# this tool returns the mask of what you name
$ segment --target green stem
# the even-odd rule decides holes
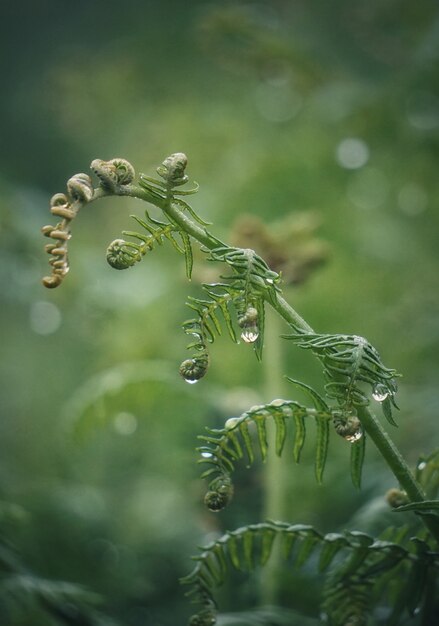
[[[389,436],[375,416],[365,407],[359,407],[358,414],[365,431],[376,446],[401,486],[406,492],[411,502],[426,500],[426,496],[422,489],[415,479],[403,457]],[[115,193],[119,195],[130,196],[144,200],[162,209],[165,214],[183,230],[209,250],[225,244],[184,214],[178,206],[168,199],[160,199],[145,189],[135,185],[126,185],[118,188]],[[274,301],[267,296],[267,301],[287,323],[293,326],[298,332],[313,333],[313,329],[306,322],[286,301],[282,296],[278,295]],[[423,521],[439,543],[439,520],[432,516],[422,516]],[[112,194],[98,188],[93,199]]]

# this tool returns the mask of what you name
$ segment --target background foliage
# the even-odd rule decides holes
[[[205,425],[221,427],[227,417],[289,391],[273,386],[246,346],[233,346],[224,339],[215,343],[210,374],[193,389],[176,374],[187,344],[179,324],[189,316],[184,304],[187,293],[198,297],[197,284],[210,269],[200,264],[191,285],[185,283],[184,264],[163,247],[130,273],[113,273],[105,262],[105,247],[127,224],[128,213],[142,211],[135,201],[117,199],[90,206],[75,224],[71,253],[72,272],[59,292],[44,292],[39,282],[47,267],[38,228],[48,221],[48,200],[74,172],[85,170],[92,159],[123,156],[148,173],[169,153],[182,150],[189,155],[189,174],[202,185],[193,205],[228,240],[237,216],[251,214],[270,224],[292,214],[302,220],[297,228],[306,240],[311,219],[321,221],[318,237],[330,243],[331,260],[302,286],[291,287],[290,298],[317,331],[363,334],[379,348],[385,362],[402,372],[400,428],[394,437],[414,463],[420,451],[431,451],[436,433],[439,328],[437,274],[439,116],[438,45],[439,13],[433,0],[353,3],[293,1],[229,3],[135,1],[95,3],[47,1],[7,3],[1,27],[1,150],[0,158],[2,342],[0,448],[0,498],[16,505],[14,522],[0,521],[29,568],[44,578],[77,582],[104,596],[104,611],[126,625],[171,625],[191,612],[176,581],[190,569],[189,555],[224,529],[260,520],[266,509],[263,466],[239,471],[236,501],[220,517],[205,512],[194,447]],[[314,523],[323,533],[354,524],[368,531],[384,524],[382,494],[393,482],[369,453],[361,495],[352,489],[342,445],[339,462],[331,459],[324,489],[314,483],[311,455],[300,472],[290,463],[285,470],[290,488],[282,512],[293,523]],[[313,616],[316,588],[306,573],[292,575],[298,598],[293,599],[287,586],[278,593],[291,608]],[[311,358],[286,343],[281,372],[314,384],[319,374]],[[259,601],[253,579],[224,592],[223,605],[236,611]],[[32,607],[14,609],[14,625],[47,624],[47,619]],[[354,523],[347,522],[361,504]]]

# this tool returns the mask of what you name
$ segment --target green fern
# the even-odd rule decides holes
[[[220,538],[203,548],[199,556],[195,557],[197,563],[193,571],[180,582],[191,587],[187,594],[193,602],[201,604],[203,608],[193,619],[193,624],[205,622],[196,621],[203,616],[213,617],[217,607],[213,590],[224,583],[229,567],[245,572],[252,572],[256,567],[265,565],[270,557],[275,541],[280,541],[283,555],[291,566],[301,567],[317,554],[317,568],[320,573],[325,573],[333,566],[325,587],[323,608],[333,626],[347,626],[351,624],[365,624],[373,604],[386,590],[387,581],[385,575],[403,564],[408,575],[404,586],[405,598],[400,614],[405,610],[413,614],[413,599],[410,594],[412,577],[417,575],[416,607],[421,606],[425,600],[428,570],[437,573],[439,566],[439,553],[433,552],[425,542],[418,539],[412,540],[407,547],[392,542],[374,538],[366,534],[355,531],[340,534],[332,533],[322,535],[310,525],[290,525],[280,522],[269,521],[264,523],[247,526],[226,533]]]
[[[321,398],[317,400],[318,395],[314,391],[311,397],[315,402],[315,408],[308,408],[294,401],[277,399],[268,404],[253,407],[238,417],[228,419],[223,429],[207,429],[208,434],[199,436],[204,445],[196,449],[202,454],[199,463],[212,466],[203,473],[202,477],[212,479],[208,491],[213,492],[222,481],[231,481],[231,475],[235,468],[235,464],[246,455],[248,467],[254,463],[256,455],[254,441],[249,428],[256,430],[256,438],[262,460],[265,461],[268,451],[267,428],[269,420],[275,424],[275,452],[279,457],[284,452],[288,430],[294,429],[292,451],[294,459],[298,464],[305,441],[307,420],[313,419],[316,429],[315,472],[317,481],[321,484],[327,457],[331,424],[336,419],[340,419],[338,410],[330,408]],[[353,439],[349,435],[344,438],[351,442],[351,476],[355,486],[359,487],[361,483],[361,472],[364,459],[365,437],[362,433],[361,437]]]
[[[354,486],[360,487],[366,436],[374,443],[399,483],[387,499],[396,512],[413,511],[429,533],[426,538],[439,540],[437,492],[439,488],[439,452],[420,459],[414,475],[380,423],[369,409],[370,395],[381,404],[385,418],[395,426],[392,411],[396,407],[396,371],[385,366],[375,348],[365,339],[356,335],[317,334],[282,297],[280,278],[253,250],[228,246],[207,230],[208,225],[182,197],[195,193],[199,188],[181,189],[188,181],[186,155],[178,152],[165,159],[157,169],[158,179],[143,174],[136,184],[134,168],[124,159],[94,160],[91,167],[101,182],[95,190],[88,175],[80,173],[68,180],[66,193],[56,194],[51,201],[51,213],[61,219],[56,225],[43,227],[43,234],[52,240],[46,247],[53,273],[43,279],[44,286],[52,288],[61,284],[68,271],[67,245],[72,221],[85,204],[108,195],[132,196],[143,200],[162,210],[163,222],[145,213],[145,219],[134,218],[145,232],[125,231],[126,240],[115,240],[108,251],[109,262],[118,269],[130,267],[167,239],[185,258],[186,274],[191,277],[193,260],[192,243],[197,241],[210,262],[223,263],[230,272],[217,283],[203,286],[204,296],[190,298],[187,303],[196,315],[182,325],[191,341],[192,356],[181,363],[180,372],[188,382],[196,382],[205,375],[209,362],[208,346],[220,335],[224,324],[232,340],[236,342],[238,326],[243,341],[253,344],[257,358],[262,358],[265,323],[265,306],[270,305],[294,331],[286,337],[299,347],[312,351],[323,365],[326,395],[336,406],[329,405],[319,393],[299,381],[288,379],[311,399],[312,409],[292,400],[278,400],[256,407],[227,421],[223,429],[209,430],[202,438],[200,462],[210,466],[202,475],[210,480],[205,502],[211,510],[218,511],[229,503],[233,495],[232,476],[236,463],[246,456],[249,466],[256,460],[256,446],[263,461],[268,453],[267,423],[272,420],[275,431],[275,451],[279,456],[285,451],[288,432],[292,432],[292,455],[298,463],[305,442],[306,427],[310,419],[316,426],[315,469],[317,481],[322,482],[332,428],[351,445],[350,471]],[[422,625],[432,623],[439,555],[420,534],[409,543],[400,531],[386,533],[378,539],[356,532],[322,535],[310,526],[267,522],[229,532],[203,550],[194,571],[184,580],[191,586],[190,594],[204,607],[191,620],[191,626],[208,626],[215,622],[216,606],[212,590],[224,581],[230,566],[247,572],[268,561],[274,543],[280,536],[286,558],[300,566],[318,556],[318,570],[327,574],[323,605],[330,623],[336,626],[358,626],[366,623],[384,592],[392,609],[389,624],[397,625],[403,611],[411,615],[420,607]]]
[[[364,337],[353,335],[295,334],[285,336],[299,347],[311,350],[322,362],[325,376],[328,381],[325,386],[325,390],[329,398],[335,399],[344,407],[365,406],[369,405],[369,399],[360,385],[367,384],[372,387],[372,394],[382,405],[384,415],[391,425],[396,425],[392,416],[392,405],[398,409],[394,397],[397,390],[395,377],[399,376],[395,370],[384,366],[377,351]]]

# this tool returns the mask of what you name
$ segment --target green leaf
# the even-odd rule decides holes
[[[241,562],[239,556],[239,537],[236,535],[230,534],[228,540],[227,544],[228,548],[228,553],[232,564],[237,570],[241,570]]]
[[[350,466],[351,472],[351,477],[353,484],[357,489],[361,489],[361,485],[362,469],[363,465],[365,456],[366,436],[363,431],[363,436],[357,441],[351,444]]]
[[[223,314],[224,319],[230,336],[232,340],[236,343],[237,339],[230,313],[227,303],[225,301],[221,301],[220,300],[219,305]]]
[[[275,437],[275,446],[276,454],[280,457],[282,453],[286,437],[287,431],[286,422],[286,418],[283,414],[276,410],[271,412],[275,425],[276,432]]]
[[[406,604],[409,613],[413,616],[421,601],[424,593],[426,584],[428,580],[429,570],[428,563],[424,560],[417,560],[412,566],[405,590]]]
[[[311,555],[319,540],[319,537],[315,531],[307,533],[305,537],[302,540],[299,549],[297,553],[296,562],[295,560],[297,566],[300,567],[304,564]]]
[[[268,447],[267,435],[266,422],[266,415],[253,415],[252,418],[256,424],[258,439],[260,447],[262,459],[264,461],[266,460]]]
[[[180,235],[184,246],[185,259],[186,263],[186,274],[188,279],[191,279],[193,264],[193,257],[192,248],[189,235],[187,235],[184,231],[180,231]]]
[[[276,533],[274,530],[266,529],[262,532],[261,547],[261,555],[260,559],[261,565],[265,565],[269,558],[271,553],[274,541],[276,537]]]
[[[389,394],[381,403],[382,410],[385,417],[390,424],[396,427],[398,426],[398,425],[393,418],[392,412],[392,408],[391,397]]]
[[[246,421],[242,421],[239,426],[239,428],[244,444],[245,449],[248,457],[249,465],[251,465],[254,461],[254,452],[251,437],[248,429],[248,425]]]
[[[395,512],[399,512],[412,511],[416,512],[423,513],[434,511],[439,511],[439,500],[425,500],[418,502],[414,502],[404,505],[398,507],[392,510]]]
[[[223,583],[224,579],[223,573],[220,566],[219,566],[214,554],[210,553],[206,559],[204,559],[203,564],[205,565],[215,584],[216,585],[220,585]]]
[[[289,559],[291,555],[298,537],[296,533],[286,531],[282,537],[282,549],[285,559]]]
[[[320,573],[321,572],[325,571],[329,566],[336,555],[341,549],[343,547],[347,545],[346,540],[344,536],[336,533],[331,533],[326,535],[325,536],[323,545],[321,549],[318,568]]]
[[[234,431],[229,431],[227,434],[233,445],[236,453],[236,458],[242,459],[243,455],[243,451],[236,432]]]
[[[327,404],[321,395],[311,387],[300,381],[294,379],[287,376],[287,380],[305,392],[312,401],[316,409],[325,412],[329,413],[330,410]]]
[[[302,449],[305,442],[306,431],[304,414],[299,413],[295,413],[294,416],[295,426],[295,430],[293,450],[293,454],[295,462],[299,464]]]
[[[250,571],[253,569],[253,556],[254,538],[255,536],[253,531],[249,530],[249,531],[244,533],[242,538],[243,544],[243,548],[244,560],[246,568]]]
[[[322,417],[316,417],[315,420],[317,428],[316,449],[315,471],[317,481],[320,485],[322,482],[324,469],[327,457],[329,440],[329,420]]]
[[[227,571],[227,565],[225,556],[224,551],[224,545],[219,543],[216,543],[213,548],[213,553],[217,561],[220,570],[223,576],[224,576]]]

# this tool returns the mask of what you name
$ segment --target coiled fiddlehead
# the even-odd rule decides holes
[[[91,179],[86,174],[79,174],[68,180],[68,189],[73,194],[70,199],[66,194],[60,193],[56,194],[51,198],[50,205],[51,214],[63,218],[55,226],[47,225],[42,228],[43,235],[56,241],[45,246],[45,250],[50,256],[49,263],[52,268],[51,275],[43,278],[43,285],[48,288],[54,288],[60,285],[69,270],[68,251],[68,242],[71,237],[70,224],[75,217],[88,196],[92,195]]]
[[[132,182],[135,176],[135,171],[132,165],[127,160],[119,158],[115,158],[108,161],[98,159],[92,160],[91,167],[92,170],[100,180],[101,186],[106,190],[114,192],[118,186],[124,186]]]
[[[188,298],[187,306],[197,313],[197,317],[188,320],[183,323],[183,331],[193,339],[187,348],[194,351],[192,358],[184,361],[180,367],[180,372],[187,382],[196,382],[206,373],[209,361],[207,343],[213,343],[217,335],[221,335],[222,331],[218,313],[222,313],[231,340],[236,342],[236,336],[233,325],[230,308],[233,304],[233,296],[225,289],[226,285],[218,284],[203,284],[202,287],[207,297],[202,299],[192,297]],[[200,374],[196,379],[186,375],[191,367],[196,371],[201,367]]]
[[[317,567],[320,573],[329,572],[325,589],[324,610],[332,626],[348,626],[365,623],[366,615],[384,592],[389,582],[385,575],[403,564],[405,568],[404,602],[399,608],[400,613],[405,610],[412,614],[413,599],[408,592],[411,588],[410,578],[423,570],[439,571],[439,553],[431,551],[425,542],[416,539],[407,547],[386,540],[376,539],[362,532],[331,533],[323,535],[310,525],[291,525],[282,522],[270,521],[264,523],[247,526],[226,533],[221,537],[203,548],[199,556],[195,557],[197,563],[193,571],[180,582],[191,587],[187,594],[193,602],[201,604],[204,608],[197,615],[202,616],[206,611],[212,613],[215,609],[214,588],[223,584],[229,567],[246,572],[250,572],[266,564],[272,552],[275,541],[280,541],[283,555],[289,564],[301,567],[318,552]],[[421,575],[416,595],[416,604],[421,606],[425,599],[426,579]]]
[[[114,269],[127,269],[142,259],[146,252],[152,250],[155,244],[161,245],[164,239],[169,240],[175,249],[185,256],[187,278],[191,278],[193,262],[193,256],[192,247],[189,235],[167,216],[165,222],[152,217],[146,210],[144,221],[136,216],[132,216],[136,221],[148,234],[141,233],[137,231],[123,231],[123,235],[137,240],[137,242],[118,239],[112,242],[107,250],[107,260]],[[188,210],[193,218],[203,225],[207,224],[194,212],[188,204],[175,196],[195,193],[198,189],[198,184],[194,189],[184,190],[173,189],[184,184],[189,181],[185,171],[187,164],[187,157],[181,153],[176,153],[167,158],[157,170],[163,181],[141,174],[139,183],[141,188],[147,191],[153,199],[166,203],[174,203],[184,210]],[[92,168],[99,177],[103,188],[115,192],[117,186],[129,184],[134,176],[134,169],[129,167],[130,164],[122,159],[114,159],[108,162],[97,160],[93,161]],[[181,240],[181,245],[176,238],[176,234]]]
[[[91,168],[100,179],[101,190],[94,190],[91,178],[86,173],[79,173],[70,178],[67,182],[67,194],[61,193],[55,194],[50,201],[50,209],[52,214],[62,218],[55,226],[47,225],[42,228],[43,235],[55,240],[55,243],[47,244],[45,249],[50,255],[49,263],[52,267],[51,275],[43,278],[43,285],[49,288],[54,288],[60,285],[69,270],[68,251],[67,244],[71,237],[70,224],[84,205],[94,200],[97,196],[96,191],[114,193],[120,188],[129,184],[134,178],[135,174],[134,169],[130,163],[124,159],[117,158],[109,161],[95,160],[91,163]],[[133,258],[133,250],[130,244],[117,239],[107,252],[107,258],[121,269],[130,264]]]
[[[144,228],[148,235],[134,231],[123,231],[122,234],[138,240],[140,243],[118,239],[114,240],[107,249],[107,262],[115,269],[121,270],[131,267],[136,263],[140,261],[146,253],[154,248],[155,244],[162,245],[164,239],[167,239],[179,253],[186,254],[185,248],[179,245],[174,235],[179,234],[178,229],[175,225],[163,222],[154,218],[145,209],[145,219],[143,220],[134,215],[130,216],[143,228]],[[189,278],[192,267],[192,260],[186,262]]]

